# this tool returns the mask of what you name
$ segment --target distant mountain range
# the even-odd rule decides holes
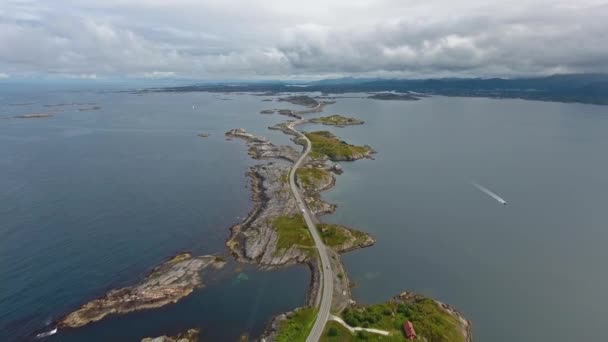
[[[533,100],[565,102],[574,102],[604,105],[608,105],[608,74],[565,74],[543,77],[506,79],[498,78],[451,78],[429,79],[389,79],[347,78],[329,79],[317,81],[292,83],[279,81],[275,82],[265,82],[219,83],[154,89],[150,91],[166,91],[170,92],[191,91],[226,92],[268,92],[272,93],[319,92],[326,94],[331,94],[361,92],[393,92],[406,93],[411,92],[435,95],[474,97],[509,98],[517,98]]]

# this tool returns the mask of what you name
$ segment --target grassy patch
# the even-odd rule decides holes
[[[337,138],[331,133],[327,131],[319,131],[315,132],[306,133],[306,135],[312,143],[312,151],[310,155],[312,159],[319,159],[325,156],[332,160],[351,160],[359,158],[371,151],[369,147],[351,145]]]
[[[350,237],[345,227],[339,225],[331,224],[318,224],[317,228],[322,238],[324,243],[328,246],[333,247],[339,246],[345,243]]]
[[[278,216],[273,222],[273,226],[278,236],[277,249],[286,249],[294,245],[302,247],[311,247],[315,245],[302,215],[300,213],[292,216]]]
[[[316,118],[309,120],[314,123],[319,123],[327,125],[343,126],[348,125],[359,125],[365,123],[362,121],[354,118],[346,117],[339,115],[331,115],[331,116]]]
[[[320,340],[322,342],[347,342],[354,341],[355,336],[348,330],[340,324],[336,322],[332,321],[328,321],[325,328],[324,332]]]
[[[353,246],[360,245],[368,239],[368,235],[366,233],[343,226],[334,224],[318,224],[317,228],[325,244],[333,248],[340,246],[348,242]]]
[[[315,184],[321,181],[327,181],[331,176],[327,170],[320,168],[299,168],[296,172],[297,179],[304,188],[311,190],[315,190]]]
[[[287,173],[282,174],[280,178],[281,182],[285,184],[287,184],[289,181],[289,172],[285,172]]]
[[[314,323],[317,313],[316,308],[304,308],[298,310],[291,318],[281,323],[276,340],[278,342],[292,342],[305,341]]]
[[[176,255],[169,260],[168,263],[177,263],[190,259],[192,256],[192,254],[188,252],[184,252]]]
[[[441,309],[436,302],[431,299],[423,298],[414,300],[412,303],[386,303],[374,305],[363,308],[353,308],[345,310],[342,314],[343,319],[351,326],[355,326],[375,328],[390,331],[391,335],[386,337],[370,334],[367,335],[374,338],[364,339],[354,335],[352,341],[368,340],[375,341],[403,341],[404,337],[402,328],[402,324],[409,319],[412,322],[419,337],[419,339],[424,338],[429,341],[444,342],[463,342],[463,337],[459,330],[460,325],[457,319]]]

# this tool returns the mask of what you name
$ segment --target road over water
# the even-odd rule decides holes
[[[303,134],[295,130],[294,126],[303,121],[296,121],[289,124],[289,127],[301,137],[306,140],[306,147],[304,152],[292,167],[289,177],[290,186],[312,236],[316,247],[319,253],[321,266],[322,270],[320,274],[320,282],[322,287],[321,298],[318,314],[306,342],[318,342],[324,330],[325,325],[328,319],[329,319],[333,293],[333,276],[326,247],[322,240],[312,219],[309,211],[299,192],[295,182],[295,173],[303,161],[311,151],[311,141]]]

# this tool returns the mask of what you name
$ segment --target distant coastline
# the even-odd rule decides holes
[[[243,93],[259,93],[263,95],[269,95],[318,92],[325,94],[364,93],[381,93],[392,92],[408,96],[413,99],[423,96],[436,95],[463,97],[507,98],[518,99],[570,103],[580,103],[602,105],[608,105],[608,74],[566,74],[543,77],[511,79],[492,78],[488,79],[475,78],[417,79],[334,79],[300,83],[295,86],[288,82],[260,82],[222,83],[146,89],[135,91],[136,93],[155,92],[194,92]]]

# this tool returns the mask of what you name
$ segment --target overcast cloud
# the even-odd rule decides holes
[[[143,0],[68,1],[0,0],[0,78],[49,74],[70,77],[97,78],[123,76],[127,77],[258,78],[311,78],[349,75],[358,76],[413,77],[440,76],[515,76],[575,72],[608,72],[608,2],[592,0],[523,0],[515,1],[381,0],[290,1],[286,0]]]

